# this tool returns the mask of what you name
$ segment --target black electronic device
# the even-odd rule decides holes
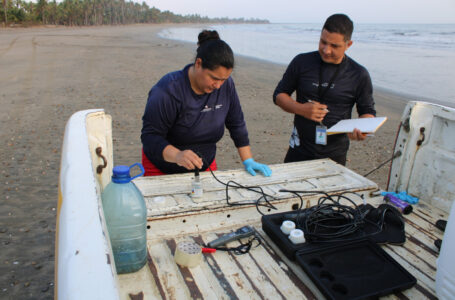
[[[208,243],[207,246],[211,248],[216,248],[220,246],[224,245],[232,241],[248,237],[252,235],[254,235],[255,231],[253,227],[249,226],[245,226],[233,232],[229,233],[222,236]]]

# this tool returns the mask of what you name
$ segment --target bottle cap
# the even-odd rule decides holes
[[[113,169],[112,181],[116,183],[127,183],[131,181],[130,173],[130,169],[128,166],[122,165],[117,165],[119,166],[115,166]]]
[[[284,220],[280,228],[282,232],[286,235],[289,235],[292,230],[295,229],[295,224],[294,222],[289,220]]]
[[[143,166],[139,163],[132,164],[134,165],[128,166],[122,165],[114,166],[113,170],[112,181],[115,183],[127,183],[138,177],[143,175],[145,171],[144,170]],[[130,171],[134,166],[138,166],[141,170],[141,173],[133,177],[130,176]]]
[[[289,238],[292,242],[293,244],[297,244],[304,243],[305,241],[305,239],[303,231],[299,229],[295,229],[290,232]]]

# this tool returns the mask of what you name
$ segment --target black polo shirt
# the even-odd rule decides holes
[[[355,104],[359,115],[368,114],[377,115],[374,106],[372,83],[368,71],[362,66],[346,55],[340,65],[330,64],[323,62],[318,51],[297,55],[291,62],[274,92],[273,99],[275,103],[277,94],[284,93],[291,95],[296,91],[296,101],[303,104],[309,100],[315,100],[327,105],[329,112],[322,122],[328,128],[343,119],[350,119],[353,107]],[[349,140],[346,134],[328,135],[327,140],[327,145],[315,145],[315,133],[316,127],[319,123],[309,120],[299,115],[295,115],[294,122],[300,141],[299,150],[316,158],[321,158],[346,154],[349,147]],[[322,85],[322,91],[327,87],[338,67],[340,69],[336,77],[331,85],[324,94],[323,99],[319,99],[319,77],[321,71]]]

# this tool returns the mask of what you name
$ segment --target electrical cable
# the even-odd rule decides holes
[[[375,171],[379,169],[389,162],[398,157],[402,155],[401,151],[397,151],[392,157],[387,160],[383,162],[378,166],[370,171],[364,175],[362,176],[365,177],[366,177]]]
[[[227,183],[222,182],[221,180],[217,178],[210,166],[209,165],[209,169],[211,173],[215,180],[226,187],[225,191],[226,195],[226,203],[230,206],[239,206],[255,204],[258,212],[262,215],[265,214],[260,211],[259,207],[262,206],[272,209],[277,210],[277,208],[271,203],[267,197],[272,199],[276,198],[264,192],[261,186],[244,186],[230,179]],[[229,188],[231,187],[245,189],[262,195],[255,201],[253,202],[247,202],[235,203],[229,202]],[[259,202],[264,199],[265,203],[263,204]]]
[[[261,186],[245,186],[238,183],[232,180],[230,180],[226,183],[217,178],[212,169],[209,163],[207,163],[209,171],[215,180],[226,187],[225,191],[226,195],[226,201],[227,205],[232,206],[239,206],[250,205],[254,204],[258,212],[262,215],[264,215],[264,213],[260,211],[259,207],[266,207],[269,209],[277,210],[277,208],[272,204],[268,198],[273,199],[277,199],[274,197],[264,192]],[[252,202],[247,202],[235,203],[229,202],[229,187],[240,189],[244,189],[255,193],[262,194],[256,201]],[[195,153],[204,161],[207,162],[199,153]],[[262,198],[265,203],[261,203]]]
[[[365,203],[364,195],[349,191],[337,194],[331,195],[323,191],[310,191],[281,189],[280,192],[289,192],[299,197],[300,201],[300,205],[295,218],[297,227],[300,227],[309,241],[322,242],[349,241],[345,237],[355,233],[363,226],[367,223],[374,226],[378,230],[364,235],[364,237],[370,236],[379,233],[383,230],[384,220],[387,209],[384,210],[380,219],[377,223],[365,218],[369,211],[362,211],[358,205],[350,198],[345,195],[352,194],[358,196]],[[226,183],[218,179],[208,163],[208,168],[216,181],[225,186],[226,200],[227,205],[232,206],[255,205],[257,210],[261,215],[265,215],[260,209],[260,207],[265,207],[276,210],[277,208],[269,201],[277,198],[268,194],[259,186],[245,186],[231,180]],[[229,188],[245,189],[261,195],[256,201],[236,203],[229,202]],[[319,194],[323,195],[318,199],[318,204],[307,209],[303,209],[303,197],[299,194]],[[252,243],[258,237],[255,237],[246,244],[242,244],[238,247],[234,248],[216,248],[217,250],[226,251],[233,251],[237,254],[242,254],[246,253],[250,250]],[[339,201],[349,201],[350,206],[342,204]],[[402,154],[397,152],[392,159]],[[262,199],[265,203],[261,203]]]
[[[306,240],[314,242],[324,242],[347,241],[360,238],[359,237],[347,238],[347,236],[354,234],[366,225],[372,225],[375,230],[369,233],[364,233],[363,237],[371,236],[381,232],[383,229],[385,215],[388,210],[384,209],[378,221],[374,222],[365,217],[369,214],[369,210],[363,210],[364,207],[358,205],[346,194],[353,194],[365,201],[363,195],[353,192],[344,192],[339,194],[331,195],[322,191],[307,191],[285,190],[280,190],[280,192],[290,192],[300,197],[301,204],[293,218],[295,217],[296,228],[300,228],[304,232]],[[324,194],[318,200],[318,204],[307,209],[303,209],[303,199],[300,194]],[[348,201],[350,206],[339,203],[342,201]]]
[[[387,163],[392,161],[396,158],[402,155],[401,151],[397,151],[395,154],[395,147],[396,147],[399,134],[400,130],[403,125],[402,122],[400,122],[396,133],[394,145],[392,153],[393,153],[392,157],[389,159],[383,162],[377,167],[373,169],[364,175],[362,176],[366,177],[375,171],[379,169],[385,165]],[[390,170],[389,172],[389,176],[387,186],[388,188],[388,184],[390,180]]]
[[[212,248],[218,251],[223,251],[232,252],[237,255],[247,254],[251,250],[254,241],[257,241],[257,245],[254,246],[254,249],[262,244],[261,240],[256,234],[245,243],[241,243],[239,246],[235,247],[216,247]]]

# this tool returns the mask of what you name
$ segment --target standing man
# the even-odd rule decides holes
[[[374,106],[373,94],[371,79],[367,70],[344,53],[352,44],[351,36],[353,31],[353,24],[349,17],[343,14],[336,14],[329,17],[324,24],[320,38],[318,51],[300,54],[292,60],[275,90],[273,97],[274,103],[287,112],[295,114],[294,121],[294,127],[290,141],[290,146],[286,155],[284,162],[292,162],[324,158],[329,158],[345,166],[347,153],[349,146],[349,139],[356,140],[363,140],[367,137],[357,129],[348,134],[337,134],[327,136],[327,129],[343,119],[351,118],[352,109],[355,104],[360,118],[366,118],[375,117],[376,113]],[[290,97],[296,90],[296,101]]]

